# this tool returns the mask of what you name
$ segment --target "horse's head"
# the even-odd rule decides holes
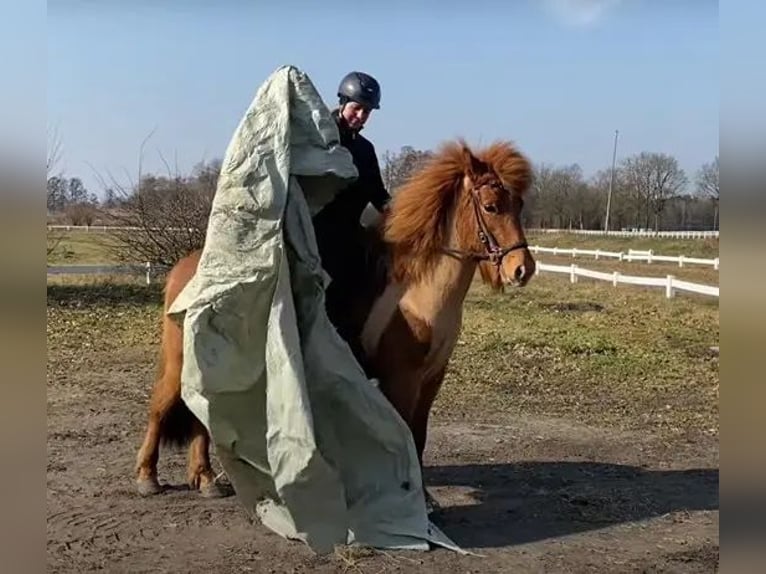
[[[395,256],[394,279],[404,282],[414,281],[432,271],[445,253],[463,260],[470,260],[478,263],[485,282],[499,290],[506,284],[525,285],[534,274],[535,263],[526,246],[525,236],[520,221],[523,196],[531,185],[532,171],[529,162],[508,142],[495,143],[476,155],[462,142],[448,142],[409,177],[394,196],[391,209],[382,226],[386,243],[392,247]]]
[[[496,143],[476,156],[466,145],[462,143],[463,177],[455,218],[458,245],[449,250],[459,256],[468,256],[478,261],[482,278],[496,289],[500,289],[505,285],[525,286],[535,272],[535,262],[527,247],[526,239],[520,219],[524,196],[531,183],[531,167],[528,162],[520,153],[507,143]]]

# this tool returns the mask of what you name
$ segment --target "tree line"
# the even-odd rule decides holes
[[[587,179],[578,164],[558,166],[546,163],[535,164],[532,188],[525,204],[522,223],[529,228],[603,229],[610,184],[612,188],[610,204],[610,229],[718,229],[719,157],[702,166],[690,179],[673,156],[661,153],[643,152],[622,160],[613,172],[605,168]],[[180,257],[203,244],[210,210],[220,172],[221,159],[197,164],[189,175],[148,173],[142,176],[136,185],[125,187],[103,183],[103,196],[101,200],[87,190],[79,178],[66,178],[59,174],[49,175],[47,193],[49,214],[64,215],[72,225],[99,225],[139,228],[144,231],[115,230],[106,235],[113,256],[126,261],[149,261],[170,266]],[[397,152],[387,152],[381,155],[381,172],[385,185],[393,195],[406,179],[432,156],[433,151],[404,146]]]
[[[525,204],[522,223],[529,228],[604,229],[608,202],[610,215],[609,228],[613,230],[637,228],[654,230],[671,229],[691,230],[718,229],[719,197],[719,156],[705,164],[690,178],[680,166],[675,158],[667,154],[651,152],[643,152],[624,159],[616,166],[613,175],[611,168],[599,171],[588,179],[578,164],[558,166],[547,163],[535,164],[532,190]],[[383,177],[388,188],[394,193],[410,173],[430,157],[433,152],[404,147],[397,153],[388,152],[384,156]],[[612,188],[611,201],[609,194],[610,183]]]

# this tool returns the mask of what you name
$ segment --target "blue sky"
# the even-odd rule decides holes
[[[145,149],[145,170],[164,171],[160,153],[183,172],[202,159],[221,157],[235,128],[260,84],[278,66],[291,63],[307,72],[330,107],[334,105],[337,83],[345,72],[358,68],[377,76],[383,87],[382,109],[373,115],[366,132],[381,154],[408,145],[423,149],[460,135],[477,144],[503,137],[515,141],[533,161],[560,165],[579,163],[587,176],[610,165],[614,130],[619,129],[618,159],[646,150],[674,154],[690,175],[719,152],[719,35],[717,2],[707,0],[655,1],[630,0],[450,1],[322,3],[305,1],[118,1],[50,0],[48,4],[47,110],[49,127],[57,129],[63,145],[62,166],[68,176],[80,176],[92,192],[100,191],[93,169],[112,173],[123,182],[135,175],[141,141],[155,129]]]

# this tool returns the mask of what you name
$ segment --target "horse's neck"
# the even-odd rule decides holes
[[[462,262],[446,255],[441,257],[430,274],[409,284],[390,283],[372,306],[361,334],[361,345],[368,357],[375,355],[384,332],[388,329],[397,310],[406,311],[407,316],[417,320],[428,326],[430,351],[426,364],[438,368],[449,355],[459,333],[462,321],[462,306],[475,272],[476,264],[472,262]]]
[[[434,325],[450,317],[460,319],[463,303],[475,274],[476,264],[472,262],[462,261],[444,254],[434,267],[432,272],[418,281],[411,284],[404,289],[401,300],[400,305],[425,322]]]

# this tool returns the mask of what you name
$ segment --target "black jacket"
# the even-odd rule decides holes
[[[316,237],[323,265],[331,276],[335,276],[341,267],[354,263],[359,254],[361,229],[360,218],[368,203],[372,203],[375,208],[382,212],[390,197],[383,182],[375,149],[372,143],[363,136],[348,129],[339,121],[337,109],[332,114],[338,124],[341,144],[349,150],[359,174],[358,179],[341,191],[313,219]]]
[[[383,182],[375,149],[372,143],[359,133],[354,133],[338,121],[338,110],[333,112],[334,119],[338,122],[341,144],[349,150],[359,174],[358,179],[349,186],[341,191],[314,219],[315,227],[327,228],[328,233],[334,229],[340,231],[349,229],[358,225],[361,215],[369,202],[381,212],[390,198]]]

